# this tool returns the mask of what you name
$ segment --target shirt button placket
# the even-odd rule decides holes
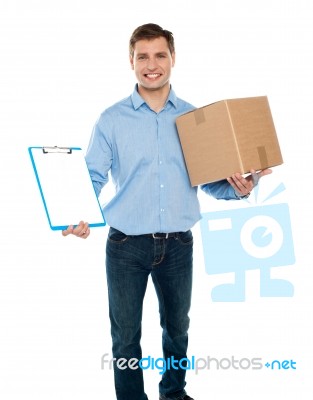
[[[164,204],[165,206],[165,200],[164,196],[165,196],[163,180],[163,154],[162,131],[161,127],[162,127],[161,119],[162,111],[158,114],[157,119],[157,131],[158,139],[159,161],[159,184],[160,212],[160,216],[161,232],[163,229],[164,225],[165,209]]]

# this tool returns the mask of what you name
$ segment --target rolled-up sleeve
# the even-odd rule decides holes
[[[217,199],[232,200],[236,200],[240,199],[236,194],[234,188],[228,183],[227,179],[215,182],[202,185],[200,187],[205,193]]]
[[[102,115],[95,125],[93,130],[87,150],[86,155],[86,161],[87,165],[97,196],[99,196],[102,188],[109,181],[108,174],[112,164],[112,150],[109,139],[109,136],[105,134],[105,128],[110,129],[104,121],[103,115]]]

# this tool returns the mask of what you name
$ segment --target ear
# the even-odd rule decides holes
[[[131,69],[134,70],[134,66],[133,55],[132,57],[130,54],[129,59],[131,65]]]
[[[174,51],[171,56],[172,58],[172,67],[174,67],[176,58],[176,55]]]

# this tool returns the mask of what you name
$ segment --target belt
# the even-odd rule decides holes
[[[154,239],[161,239],[176,238],[179,234],[179,232],[174,232],[172,233],[162,233],[144,234],[139,236],[141,236],[150,237]]]

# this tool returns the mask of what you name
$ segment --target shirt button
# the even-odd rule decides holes
[[[160,211],[163,212],[166,210],[162,208]]]
[[[159,161],[160,166],[162,163],[162,161]]]
[[[164,188],[164,185],[162,184],[159,186],[162,188]]]

